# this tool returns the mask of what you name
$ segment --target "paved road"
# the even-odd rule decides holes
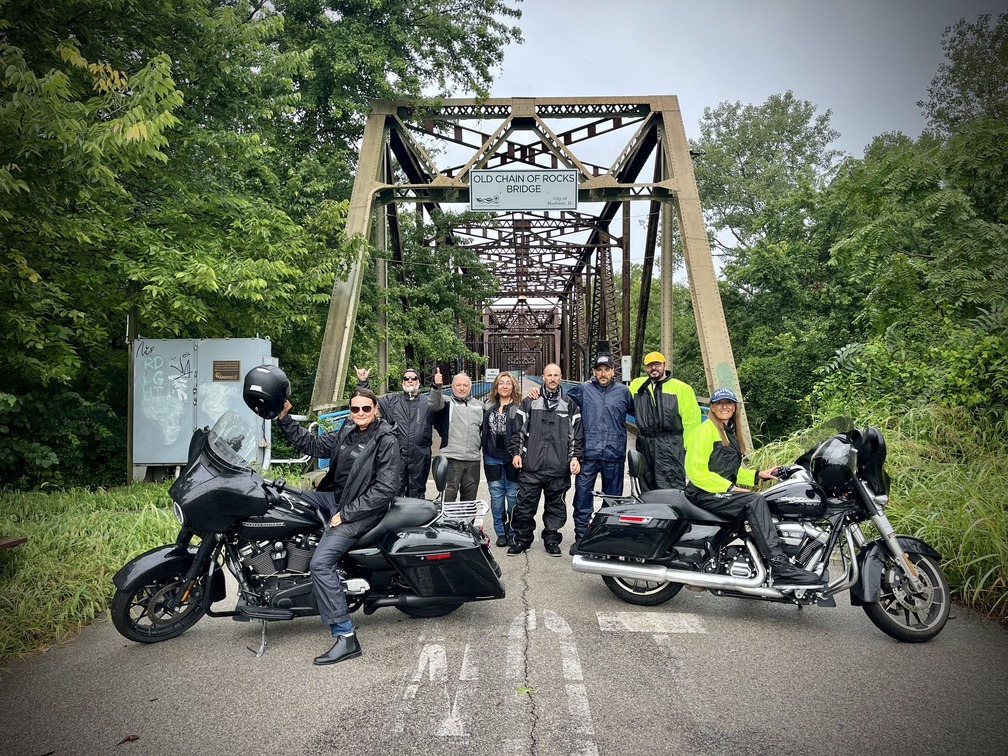
[[[596,577],[573,573],[568,558],[549,558],[538,543],[522,557],[501,557],[508,593],[504,600],[468,605],[446,618],[416,621],[388,608],[356,620],[364,651],[362,658],[328,668],[314,668],[310,659],[327,646],[327,637],[315,618],[270,626],[268,653],[257,660],[245,648],[258,642],[257,626],[207,618],[178,639],[155,645],[134,644],[121,638],[106,619],[98,622],[62,648],[10,664],[0,679],[1,753],[20,754],[489,754],[858,754],[878,751],[887,754],[1008,754],[1008,735],[1003,725],[1008,689],[1008,631],[957,608],[943,633],[927,645],[901,645],[878,632],[863,613],[841,598],[837,609],[804,609],[683,592],[667,605],[644,610],[618,602]]]
[[[418,621],[386,608],[369,617],[355,616],[364,656],[333,667],[315,668],[310,659],[328,646],[327,635],[315,618],[271,625],[267,654],[257,659],[245,649],[258,644],[258,626],[221,619],[205,619],[178,639],[155,645],[134,644],[120,637],[107,619],[99,621],[63,647],[9,665],[0,675],[0,754],[159,754],[437,754],[441,755],[770,754],[1008,754],[1008,733],[1003,724],[1008,693],[1008,630],[956,608],[944,632],[927,645],[900,644],[883,635],[842,595],[836,608],[797,609],[768,603],[724,599],[685,590],[664,606],[642,609],[618,602],[597,577],[572,572],[569,557],[549,558],[538,541],[526,555],[507,557],[497,548],[507,588],[506,599],[468,605],[446,618]]]

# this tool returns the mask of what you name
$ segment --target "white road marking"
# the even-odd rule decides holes
[[[440,718],[428,717],[439,723],[433,734],[438,737],[468,738],[470,734],[467,727],[469,721],[478,721],[480,667],[479,660],[481,650],[465,644],[460,663],[457,685],[451,685],[449,679],[449,661],[444,638],[438,634],[433,637],[420,636],[421,647],[415,668],[409,678],[404,680],[395,708],[392,732],[401,735],[414,715],[413,708],[422,687],[424,707],[442,712]],[[571,719],[571,752],[583,756],[598,756],[594,726],[578,648],[571,625],[560,615],[548,609],[541,613],[542,628],[557,636],[568,711]],[[506,679],[526,682],[527,635],[540,628],[535,610],[530,609],[513,619],[508,628],[506,646]],[[527,744],[523,739],[511,737],[500,744],[507,753],[521,754]],[[529,699],[516,695],[510,697],[516,721],[520,719]],[[527,680],[532,688],[534,681]]]
[[[646,612],[622,612],[610,613],[596,612],[600,631],[605,632],[631,632],[655,634],[707,633],[706,629],[701,618],[693,614],[650,613]]]

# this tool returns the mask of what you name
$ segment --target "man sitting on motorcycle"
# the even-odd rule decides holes
[[[328,626],[335,641],[330,650],[314,659],[315,665],[325,665],[360,656],[362,652],[349,616],[345,593],[339,571],[340,561],[357,540],[383,518],[399,488],[400,452],[395,429],[377,414],[378,397],[368,388],[356,388],[350,400],[350,423],[319,437],[309,433],[287,415],[292,407],[288,400],[277,417],[279,427],[294,446],[304,454],[330,459],[329,469],[315,492],[303,492],[302,497],[313,501],[327,518],[327,527],[310,561],[316,600],[322,622]]]
[[[712,393],[708,418],[694,430],[687,444],[685,467],[689,480],[685,493],[693,503],[711,512],[730,517],[736,517],[744,512],[750,525],[756,546],[769,566],[775,587],[805,587],[822,584],[822,579],[816,574],[796,566],[789,562],[780,544],[767,503],[761,494],[748,490],[759,480],[776,480],[772,469],[756,471],[740,466],[746,447],[736,431],[735,417],[738,399],[731,389],[719,388]]]

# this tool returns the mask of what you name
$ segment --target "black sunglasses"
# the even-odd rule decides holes
[[[404,375],[402,379],[404,382],[411,381],[409,382],[415,381],[419,381],[419,380],[418,376],[414,375]]]
[[[349,411],[354,414],[363,413],[369,413],[374,409],[373,405],[366,406],[356,405],[349,405]]]

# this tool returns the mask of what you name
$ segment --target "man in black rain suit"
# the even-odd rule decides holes
[[[402,373],[402,390],[379,397],[378,405],[382,418],[393,425],[398,437],[401,456],[400,461],[400,487],[396,495],[424,499],[431,462],[433,412],[429,408],[427,399],[421,396],[419,374],[415,369],[409,368]],[[370,369],[356,368],[359,388],[369,388]]]
[[[512,520],[514,539],[507,552],[509,556],[519,555],[528,549],[534,538],[534,519],[541,493],[544,497],[542,538],[548,555],[560,557],[561,530],[568,519],[564,497],[571,484],[571,476],[579,473],[583,450],[583,432],[578,405],[560,387],[561,371],[557,364],[549,364],[544,369],[542,394],[534,399],[526,398],[521,403],[515,417],[515,429],[509,444],[513,465],[519,472],[519,493]]]

